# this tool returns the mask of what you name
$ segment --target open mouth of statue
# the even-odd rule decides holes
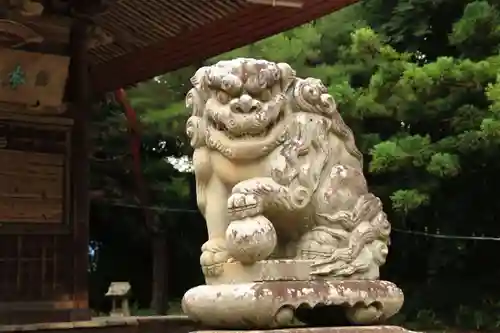
[[[237,140],[240,139],[255,139],[267,137],[274,128],[283,120],[284,116],[283,112],[279,112],[279,113],[276,119],[270,121],[267,125],[255,121],[237,124],[232,127],[227,126],[223,121],[214,119],[209,116],[208,122],[211,128],[224,133],[228,138]]]

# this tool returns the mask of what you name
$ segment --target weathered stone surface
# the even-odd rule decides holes
[[[288,64],[252,59],[234,59],[198,69],[191,81],[193,86],[186,98],[186,104],[193,110],[185,128],[192,146],[198,208],[205,217],[209,238],[202,248],[200,263],[208,285],[195,287],[186,293],[183,300],[183,309],[192,319],[212,327],[230,329],[277,328],[300,324],[318,325],[377,324],[397,313],[403,304],[403,292],[392,283],[379,280],[379,267],[386,262],[391,227],[380,200],[369,191],[363,172],[363,157],[356,146],[352,131],[343,121],[332,97],[320,80],[312,78],[300,79]]]
[[[277,236],[273,225],[268,219],[261,215],[253,218],[234,221],[230,223],[226,231],[226,244],[228,253],[233,259],[245,264],[251,264],[268,257],[273,252],[277,242]]]
[[[254,282],[267,281],[292,281],[299,280],[306,281],[320,278],[311,274],[311,265],[315,261],[303,260],[279,259],[277,260],[267,260],[259,261],[251,265],[246,265],[239,262],[225,263],[220,266],[221,271],[218,275],[210,276],[206,276],[206,283],[210,285],[213,284],[230,284]]]
[[[316,264],[310,274],[353,279],[378,279],[379,268],[387,258],[390,226],[379,199],[369,192],[363,172],[362,155],[356,146],[352,131],[343,121],[332,97],[320,80],[312,78],[300,79],[288,64],[254,59],[234,59],[198,69],[191,81],[193,86],[186,98],[187,105],[192,108],[192,114],[187,122],[186,131],[194,148],[193,163],[196,179],[198,207],[206,220],[209,238],[203,246],[200,261],[205,276],[210,277],[222,274],[222,264],[236,260],[249,264],[265,259],[270,255],[274,259],[315,260]],[[275,230],[267,227],[264,233],[249,232],[248,227],[266,224],[269,219]]]
[[[272,328],[286,327],[297,323],[339,325],[349,322],[353,324],[374,324],[379,323],[397,313],[403,304],[404,297],[402,291],[393,284],[386,281],[354,280],[348,281],[275,281],[238,284],[204,285],[193,288],[185,294],[182,303],[183,310],[192,319],[210,327],[231,329]]]
[[[119,297],[124,297],[128,296],[131,290],[131,286],[129,282],[111,282],[107,292],[106,292],[105,296],[114,297],[118,296]]]
[[[263,260],[249,265],[238,262],[224,263],[219,266],[220,271],[219,274],[206,276],[206,282],[208,285],[217,284],[230,284],[254,282],[267,281],[289,281],[326,280],[352,280],[352,278],[348,279],[334,276],[320,276],[312,274],[314,267],[315,260],[275,259],[277,260]]]
[[[418,333],[404,328],[395,326],[359,326],[357,327],[327,327],[305,328],[288,328],[284,329],[264,330],[247,330],[243,331],[239,330],[226,330],[222,331],[212,330],[206,330],[191,332],[192,333]]]

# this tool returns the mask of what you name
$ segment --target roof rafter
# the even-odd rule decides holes
[[[304,4],[304,1],[300,0],[247,0],[247,2],[257,4],[286,7],[298,8],[302,8]]]
[[[111,60],[94,65],[91,69],[94,89],[98,92],[105,92],[127,86],[179,68],[193,64],[242,46],[250,44],[262,39],[319,18],[357,1],[355,0],[304,0],[304,5],[302,9],[286,7],[251,5],[244,6],[239,10],[223,17],[219,17],[211,22],[199,27],[179,33],[154,44],[140,48]]]

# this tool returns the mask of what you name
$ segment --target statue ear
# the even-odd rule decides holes
[[[285,63],[278,63],[277,66],[279,68],[280,74],[281,88],[283,92],[286,92],[293,83],[295,82],[296,78],[296,71],[292,69],[292,68],[289,64]]]
[[[200,90],[205,90],[207,79],[209,73],[209,69],[208,65],[203,67],[199,68],[191,78],[190,81],[192,85],[196,88]]]

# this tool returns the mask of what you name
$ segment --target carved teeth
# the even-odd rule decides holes
[[[250,139],[263,138],[267,137],[274,128],[284,119],[284,114],[281,110],[276,118],[269,122],[268,126],[259,130],[257,128],[253,128],[251,132],[245,132],[235,133],[237,126],[231,131],[227,128],[223,122],[218,119],[210,118],[209,121],[211,126],[216,130],[224,133],[227,138],[231,140],[240,139]]]

